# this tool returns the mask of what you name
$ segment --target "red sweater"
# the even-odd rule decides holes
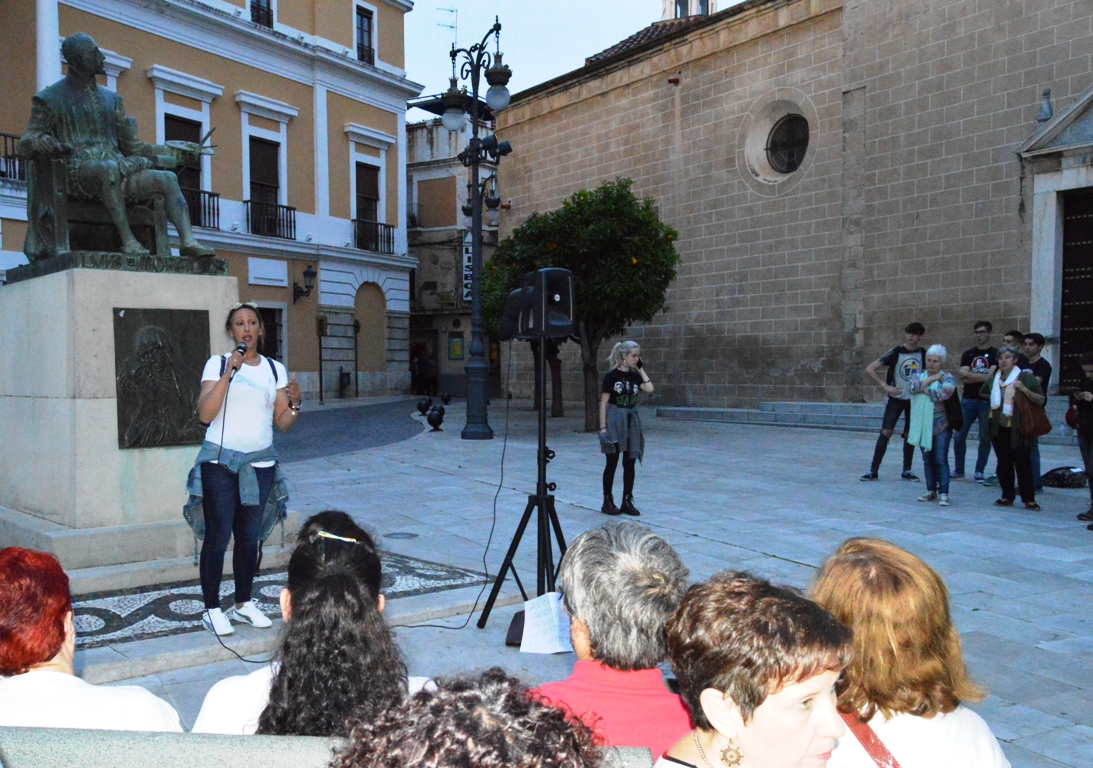
[[[681,698],[666,689],[660,669],[656,668],[632,671],[619,671],[592,660],[584,661],[578,660],[570,677],[563,681],[544,684],[533,691],[548,702],[578,717],[596,733],[597,738],[609,746],[649,746],[655,760],[692,729],[689,713]]]

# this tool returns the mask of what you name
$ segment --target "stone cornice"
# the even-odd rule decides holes
[[[208,80],[156,64],[146,70],[147,77],[151,79],[156,88],[207,103],[223,94],[223,86],[219,85]]]
[[[381,150],[385,150],[397,143],[397,137],[375,129],[351,122],[344,125],[344,131],[351,141],[373,147]]]
[[[321,85],[348,98],[391,112],[404,113],[406,100],[421,93],[422,85],[382,69],[359,62],[353,57],[253,24],[247,19],[198,0],[158,0],[154,3],[137,0],[60,0],[61,4],[164,38],[307,85]]]
[[[404,269],[417,267],[417,258],[393,254],[385,254],[326,244],[261,236],[246,233],[206,229],[195,229],[195,237],[203,244],[222,250],[248,255],[291,259],[310,258],[316,260],[323,258],[335,258],[351,262]],[[177,246],[177,236],[172,226],[169,231],[172,244]]]
[[[235,93],[234,99],[243,112],[281,123],[286,123],[298,116],[299,111],[296,107],[280,101],[244,90],[240,90]]]

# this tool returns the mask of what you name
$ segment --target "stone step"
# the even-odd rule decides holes
[[[726,423],[823,429],[841,431],[873,432],[879,429],[884,410],[883,403],[762,402],[759,409],[656,406],[657,417],[679,420],[708,421]],[[1078,446],[1074,431],[1065,426],[1064,419],[1067,403],[1066,398],[1051,398],[1046,409],[1054,428],[1051,433],[1040,438],[1041,444]],[[975,430],[970,437],[975,440]]]

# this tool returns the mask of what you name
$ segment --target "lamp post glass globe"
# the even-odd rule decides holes
[[[453,133],[462,130],[465,120],[463,109],[453,108],[446,109],[442,116],[442,123],[445,128]]]
[[[502,110],[510,104],[510,94],[507,88],[502,85],[493,85],[488,90],[486,96],[486,102],[490,109],[495,112]]]

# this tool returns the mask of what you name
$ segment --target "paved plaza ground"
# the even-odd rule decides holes
[[[915,501],[925,485],[899,480],[900,446],[893,444],[877,483],[858,482],[872,455],[874,434],[658,420],[646,409],[647,455],[638,471],[635,498],[643,515],[637,520],[671,542],[698,581],[723,568],[747,569],[776,581],[805,587],[817,567],[845,537],[864,535],[886,538],[918,554],[941,573],[952,592],[954,616],[973,675],[991,694],[974,708],[986,718],[1015,768],[1093,765],[1093,533],[1073,517],[1088,506],[1088,490],[1045,490],[1040,513],[992,507],[999,490],[954,480],[949,509]],[[442,432],[427,432],[386,445],[285,463],[292,491],[291,507],[304,516],[327,508],[344,509],[364,524],[392,552],[469,569],[483,570],[482,553],[490,534],[495,496],[497,520],[487,561],[491,576],[497,571],[535,481],[536,422],[527,403],[510,403],[506,441],[506,403],[494,400],[489,417],[497,439],[481,442],[459,440],[464,409],[453,403]],[[396,631],[412,675],[439,676],[498,664],[534,683],[565,676],[573,655],[531,656],[502,645],[514,606],[496,609],[484,631],[472,624],[460,630],[400,626]],[[557,484],[557,511],[568,539],[607,520],[599,513],[602,461],[595,436],[579,432],[582,418],[550,419],[548,445],[558,453],[547,474]],[[218,678],[247,671],[235,660],[157,674],[135,680],[175,704],[187,726],[193,722],[205,692]],[[441,614],[474,600],[477,588],[406,599]],[[1081,463],[1075,448],[1043,446],[1042,469]],[[522,579],[534,584],[534,532],[527,534],[516,563]],[[458,627],[466,616],[449,616],[436,622]],[[501,594],[511,600],[518,592],[510,579]],[[407,608],[392,604],[392,616],[407,615]]]

